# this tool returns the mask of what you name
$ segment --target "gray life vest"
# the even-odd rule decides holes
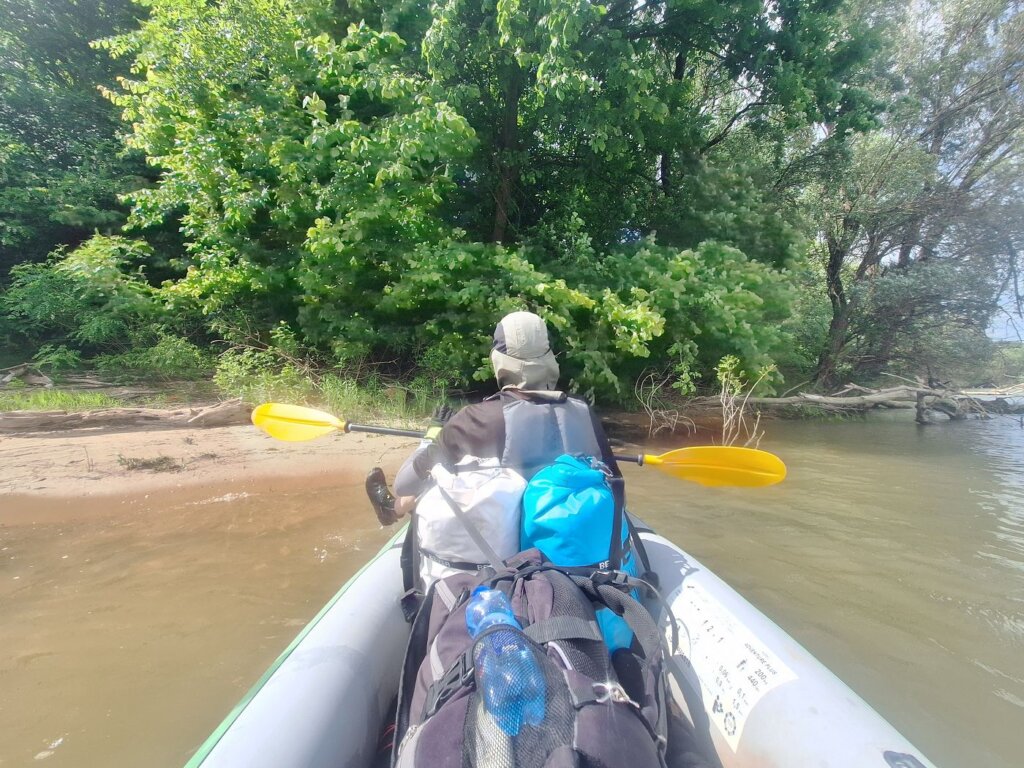
[[[520,399],[505,393],[501,394],[502,409],[505,426],[505,442],[500,464],[504,466],[514,468],[528,480],[538,471],[564,453],[602,457],[602,451],[595,434],[590,409],[584,401],[568,397],[564,392],[527,392],[531,400]]]

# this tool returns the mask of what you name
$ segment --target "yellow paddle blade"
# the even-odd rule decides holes
[[[781,482],[786,476],[786,465],[775,455],[761,450],[728,446],[700,446],[673,450],[659,456],[643,455],[643,464],[652,466],[674,477],[708,486],[758,487],[771,485]]]
[[[339,430],[345,432],[346,423],[325,412],[301,406],[277,403],[264,403],[254,409],[251,416],[252,423],[274,438],[284,441],[298,442],[311,440]]]

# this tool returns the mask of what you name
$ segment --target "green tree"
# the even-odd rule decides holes
[[[1016,3],[993,0],[965,5],[935,0],[907,8],[894,33],[899,43],[883,63],[886,75],[878,87],[900,86],[879,132],[850,142],[845,158],[837,153],[832,170],[810,189],[809,199],[821,225],[821,253],[825,276],[824,288],[832,306],[831,324],[813,376],[822,385],[833,385],[845,371],[872,376],[893,360],[911,364],[906,354],[925,327],[937,332],[947,322],[981,337],[998,305],[999,295],[1016,276],[1016,258],[1024,232],[1019,181],[1024,160],[1024,17]],[[933,355],[916,358],[919,369],[938,364]]]
[[[871,103],[854,81],[870,46],[864,26],[841,14],[836,2],[668,2],[593,4],[570,0],[500,0],[495,4],[469,0],[449,0],[438,5],[422,46],[431,76],[451,93],[451,98],[481,139],[460,183],[461,199],[453,204],[455,217],[475,239],[500,242],[527,242],[539,231],[568,227],[578,219],[598,250],[617,244],[629,232],[645,235],[656,230],[663,244],[693,248],[707,235],[734,243],[776,213],[757,181],[748,181],[756,162],[729,163],[738,152],[745,162],[755,160],[743,143],[727,141],[741,131],[762,150],[771,151],[771,140],[818,120],[834,124],[839,132],[865,124]],[[781,262],[789,255],[787,241],[779,247],[758,247],[754,257]],[[713,206],[726,218],[733,211],[748,219],[728,228],[714,222]],[[729,193],[737,176],[745,178],[734,196]],[[750,216],[751,201],[760,213]],[[786,229],[776,222],[767,229]]]
[[[754,371],[780,347],[788,297],[780,271],[802,249],[802,234],[774,189],[792,136],[806,142],[812,121],[829,121],[837,135],[864,122],[871,108],[853,83],[868,48],[859,25],[846,23],[833,2],[704,4],[594,5],[564,0],[451,1],[426,10],[416,3],[338,4],[322,0],[153,0],[139,31],[105,40],[108,51],[132,61],[132,74],[111,97],[132,129],[128,140],[160,174],[159,185],[131,193],[133,224],[147,227],[179,215],[188,253],[160,294],[174,312],[201,311],[214,331],[235,340],[267,336],[284,322],[301,342],[340,364],[388,362],[400,371],[419,365],[461,381],[483,372],[490,329],[504,311],[525,306],[545,314],[567,355],[566,374],[583,390],[626,398],[645,367],[669,367],[684,390],[728,353]]]
[[[144,168],[140,158],[122,158],[116,113],[97,90],[99,84],[111,86],[123,68],[89,46],[91,41],[134,26],[139,10],[128,0],[23,0],[0,5],[0,281],[15,262],[40,260],[58,245],[76,245],[96,230],[115,231],[125,219],[125,209],[117,200],[118,194],[142,183]]]
[[[394,33],[375,31],[361,21],[350,24],[337,39],[320,30],[336,24],[331,4],[282,0],[230,0],[212,6],[201,0],[156,0],[141,31],[105,42],[114,55],[134,55],[136,76],[112,97],[132,126],[129,145],[140,150],[162,174],[160,186],[132,194],[132,221],[139,225],[153,224],[178,210],[188,242],[187,274],[166,291],[172,301],[198,302],[220,332],[238,335],[275,326],[280,321],[299,322],[310,343],[341,348],[373,335],[372,313],[381,291],[407,251],[417,244],[436,242],[445,231],[433,213],[451,183],[447,164],[473,144],[473,132],[456,112],[433,95],[428,83],[398,66],[404,42]]]

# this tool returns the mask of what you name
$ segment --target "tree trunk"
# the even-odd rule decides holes
[[[497,181],[494,192],[495,204],[494,224],[491,238],[492,242],[503,243],[507,241],[510,215],[513,204],[513,196],[519,173],[518,160],[515,156],[518,146],[518,127],[519,105],[523,91],[522,74],[518,64],[513,63],[505,92],[505,102],[495,158]]]
[[[830,325],[827,341],[819,356],[817,367],[812,378],[813,382],[823,387],[829,388],[837,385],[836,372],[839,356],[845,347],[850,323],[850,316],[848,306],[837,310],[834,305],[834,313]]]
[[[842,269],[847,250],[838,242],[830,238],[828,243],[829,257],[826,267],[826,279],[828,292],[832,308],[832,315],[826,344],[820,353],[816,370],[812,378],[813,383],[830,388],[836,384],[835,375],[839,356],[846,345],[851,316],[851,308],[845,293],[842,277]]]
[[[673,190],[673,174],[672,149],[670,148],[661,154],[659,174],[662,191],[665,195],[670,195]],[[678,81],[682,80],[685,74],[687,58],[683,52],[676,55],[673,72],[673,80]]]
[[[249,424],[253,406],[236,399],[199,409],[183,408],[169,410],[149,408],[112,408],[70,413],[63,411],[11,411],[0,414],[0,433],[15,432],[60,431],[83,428],[128,429],[157,428],[184,428],[229,426]]]

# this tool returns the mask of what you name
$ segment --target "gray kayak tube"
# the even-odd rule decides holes
[[[934,764],[850,688],[792,638],[703,565],[665,538],[646,531],[642,536],[652,570],[659,574],[660,588],[676,619],[679,651],[688,657],[698,679],[716,750],[725,768],[777,768],[801,766],[820,768],[934,768]]]
[[[934,768],[933,764],[855,693],[781,629],[682,549],[650,531],[641,534],[664,595],[676,619],[680,651],[691,660],[690,691],[700,690],[709,720],[709,730],[723,768]],[[369,768],[374,758],[379,733],[389,718],[410,630],[398,605],[402,590],[400,551],[404,528],[318,614],[196,753],[185,768]],[[686,712],[685,697],[675,681],[671,693]]]

